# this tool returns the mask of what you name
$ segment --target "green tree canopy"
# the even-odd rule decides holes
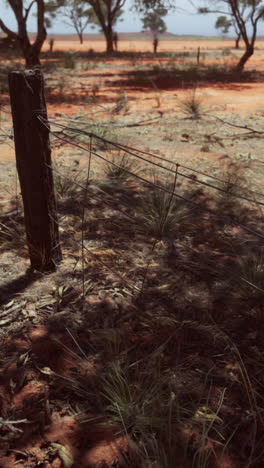
[[[159,34],[163,33],[166,31],[167,27],[165,22],[163,18],[167,15],[168,11],[164,8],[157,8],[150,11],[145,11],[145,13],[142,19],[143,27],[144,30],[148,30],[152,33],[154,38],[157,38]]]
[[[220,29],[223,34],[227,34],[229,30],[232,25],[232,21],[225,16],[226,15],[222,15],[218,17],[216,21],[215,26],[216,29]]]

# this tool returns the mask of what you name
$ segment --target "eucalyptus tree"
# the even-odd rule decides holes
[[[159,34],[161,34],[165,32],[167,28],[166,24],[163,18],[164,17],[166,16],[168,12],[167,9],[163,8],[159,7],[161,8],[156,8],[149,10],[145,10],[144,17],[143,15],[142,21],[144,30],[148,30],[151,31],[153,38],[153,48],[154,54],[157,50],[158,42],[159,38]]]
[[[233,27],[235,31],[236,35],[235,44],[235,48],[238,49],[239,49],[239,44],[241,36],[241,34],[238,29],[235,21],[230,19],[226,16],[224,15],[222,15],[218,17],[216,21],[215,26],[216,29],[220,29],[223,34],[227,34],[229,31],[231,26],[232,27]]]
[[[264,0],[213,0],[208,2],[206,7],[199,7],[197,11],[201,14],[219,13],[232,21],[238,37],[242,39],[245,46],[245,50],[238,62],[235,68],[236,71],[241,72],[249,59],[254,53],[255,43],[257,38],[257,34],[259,22],[264,19]]]
[[[14,39],[20,47],[23,56],[27,67],[31,67],[40,64],[40,52],[47,35],[46,26],[50,25],[50,20],[55,14],[59,0],[48,0],[50,1],[42,0],[6,0],[7,5],[12,11],[17,24],[16,30],[11,29],[6,23],[3,18],[3,12],[0,16],[0,28],[10,39]],[[34,39],[31,40],[28,29],[28,21],[31,15],[35,15],[36,19],[37,31]]]
[[[60,9],[61,16],[65,18],[64,23],[74,28],[79,38],[81,44],[83,44],[83,35],[89,23],[93,22],[94,18],[93,10],[87,3],[82,0],[65,0],[63,4]]]
[[[92,7],[93,13],[91,20],[94,24],[99,26],[103,33],[105,37],[106,43],[106,52],[110,54],[114,52],[114,40],[115,36],[114,27],[123,14],[123,8],[126,0],[84,0]]]

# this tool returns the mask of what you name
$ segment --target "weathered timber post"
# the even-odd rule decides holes
[[[44,81],[42,73],[39,69],[9,72],[9,85],[14,132],[17,171],[19,178],[24,207],[24,216],[30,260],[32,269],[45,272],[55,270],[62,257],[59,241],[59,235],[57,219],[56,200],[54,192],[53,178],[51,166],[51,154],[49,136],[49,130],[38,120],[38,115],[47,120],[47,112],[44,91]]]

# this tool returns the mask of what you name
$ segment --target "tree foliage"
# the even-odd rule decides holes
[[[79,38],[81,45],[83,42],[83,34],[89,23],[94,22],[94,14],[93,9],[82,0],[66,0],[61,7],[61,14],[65,19],[65,23],[69,25],[74,28]]]
[[[232,25],[232,21],[225,16],[226,15],[222,15],[218,17],[216,21],[215,26],[216,29],[220,29],[223,34],[227,34],[228,33],[230,28]]]
[[[259,21],[264,19],[264,0],[217,0],[209,2],[208,7],[202,7],[198,8],[199,14],[218,13],[228,18],[229,17],[236,31],[237,35],[243,39],[245,46],[245,51],[235,68],[240,73],[243,69],[245,64],[254,52],[255,40],[256,42]]]
[[[123,13],[122,9],[124,5],[126,0],[86,0],[88,4],[89,4],[93,11],[91,20],[94,24],[99,26],[103,33],[105,37],[106,41],[106,49],[107,53],[112,53],[114,50],[113,37],[114,39],[114,26],[120,18]]]
[[[166,31],[167,27],[165,22],[163,18],[167,15],[167,10],[164,8],[157,8],[150,11],[145,11],[145,13],[142,19],[143,27],[144,30],[150,30],[153,35],[154,38],[157,38],[160,33],[164,33]]]
[[[227,34],[231,28],[229,27],[233,27],[235,31],[236,35],[235,46],[235,48],[239,49],[239,43],[241,36],[241,34],[236,24],[236,22],[232,16],[231,19],[224,15],[222,15],[218,17],[216,21],[215,26],[216,29],[220,29],[223,34]]]

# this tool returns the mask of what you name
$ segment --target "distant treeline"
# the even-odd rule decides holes
[[[209,40],[207,41],[216,40],[221,40],[225,41],[232,40],[232,37],[212,36],[190,35],[177,35],[169,32],[165,32],[160,34],[160,40],[167,41],[183,40],[182,41],[190,40],[194,41],[199,40]],[[151,32],[135,32],[127,33],[119,32],[118,35],[119,40],[129,41],[138,40],[152,40],[152,36]],[[51,31],[48,35],[48,39],[52,38],[59,41],[78,41],[78,36],[75,34],[65,34],[51,33]],[[84,41],[94,41],[92,40],[104,41],[105,39],[103,34],[97,33],[88,33],[83,35]],[[258,40],[264,39],[264,37],[259,37]],[[34,37],[33,33],[29,34]]]

